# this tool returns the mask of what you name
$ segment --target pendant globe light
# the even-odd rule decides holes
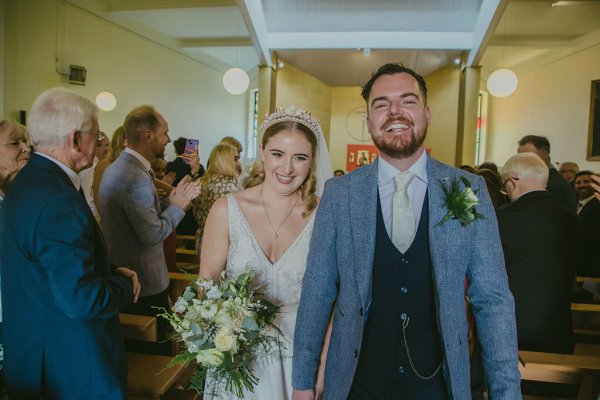
[[[239,95],[245,93],[249,86],[249,77],[247,73],[242,69],[238,67],[232,67],[225,72],[223,76],[223,84],[227,92],[228,92],[234,95]],[[236,45],[235,52],[235,65],[238,65],[238,49]],[[237,35],[239,38],[239,29],[240,31],[239,22],[239,14],[237,17]]]
[[[245,93],[249,86],[249,76],[244,70],[240,68],[234,67],[226,71],[223,76],[223,84],[226,90],[230,93],[235,95],[239,95]]]
[[[105,111],[109,111],[113,110],[116,106],[116,98],[112,93],[107,91],[104,91],[99,93],[96,97],[96,103],[101,110]]]
[[[487,81],[487,87],[488,91],[492,96],[500,98],[508,97],[514,93],[518,85],[518,79],[516,75],[512,70],[505,68],[500,68],[491,73]],[[505,64],[505,50],[506,28],[508,16],[507,9],[504,16],[504,40],[502,52],[502,63]]]

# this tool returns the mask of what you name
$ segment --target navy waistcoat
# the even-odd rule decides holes
[[[394,246],[385,229],[379,198],[377,204],[376,242],[372,276],[372,300],[363,338],[361,351],[349,399],[389,400],[396,399],[447,399],[447,391],[441,371],[431,380],[423,380],[416,375],[410,365],[404,339],[402,327],[407,320],[406,335],[414,367],[421,375],[428,376],[437,368],[443,356],[439,338],[429,245],[428,228],[429,214],[426,194],[415,239],[404,255]]]

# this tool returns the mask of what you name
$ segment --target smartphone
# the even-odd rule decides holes
[[[187,139],[184,151],[184,154],[188,155],[197,154],[199,143],[200,142],[196,139]]]

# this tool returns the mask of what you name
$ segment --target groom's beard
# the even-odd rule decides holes
[[[383,135],[372,135],[373,142],[380,151],[381,152],[393,158],[406,158],[411,156],[416,153],[423,144],[427,134],[427,126],[421,135],[416,134],[413,127],[408,138],[404,135],[395,135],[392,133],[383,132]]]

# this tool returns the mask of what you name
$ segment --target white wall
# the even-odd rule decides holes
[[[547,136],[551,143],[551,156],[553,163],[568,161],[577,162],[581,168],[600,172],[600,161],[586,161],[587,142],[589,122],[591,81],[600,79],[600,44],[547,65],[528,71],[516,70],[519,81],[518,90],[508,98],[502,99],[490,97],[490,103],[488,127],[487,159],[502,165],[511,156],[516,153],[517,142],[523,135],[532,134]]]
[[[38,93],[55,86],[63,86],[93,99],[100,91],[109,90],[117,97],[117,108],[109,112],[100,112],[100,128],[110,135],[122,122],[128,111],[139,104],[153,104],[168,120],[172,140],[182,136],[200,139],[200,157],[205,164],[212,147],[224,136],[233,136],[246,144],[249,92],[238,97],[227,93],[222,84],[222,73],[76,7],[63,3],[65,18],[61,17],[59,2],[52,0],[1,0],[6,2],[5,71],[4,78],[4,115],[16,119],[20,109],[28,110]],[[87,81],[85,86],[72,85],[55,71],[55,58],[60,56],[64,47],[64,63],[85,66],[87,70]],[[173,148],[170,144],[167,148],[167,160],[173,156]],[[56,34],[64,31],[64,41]]]

